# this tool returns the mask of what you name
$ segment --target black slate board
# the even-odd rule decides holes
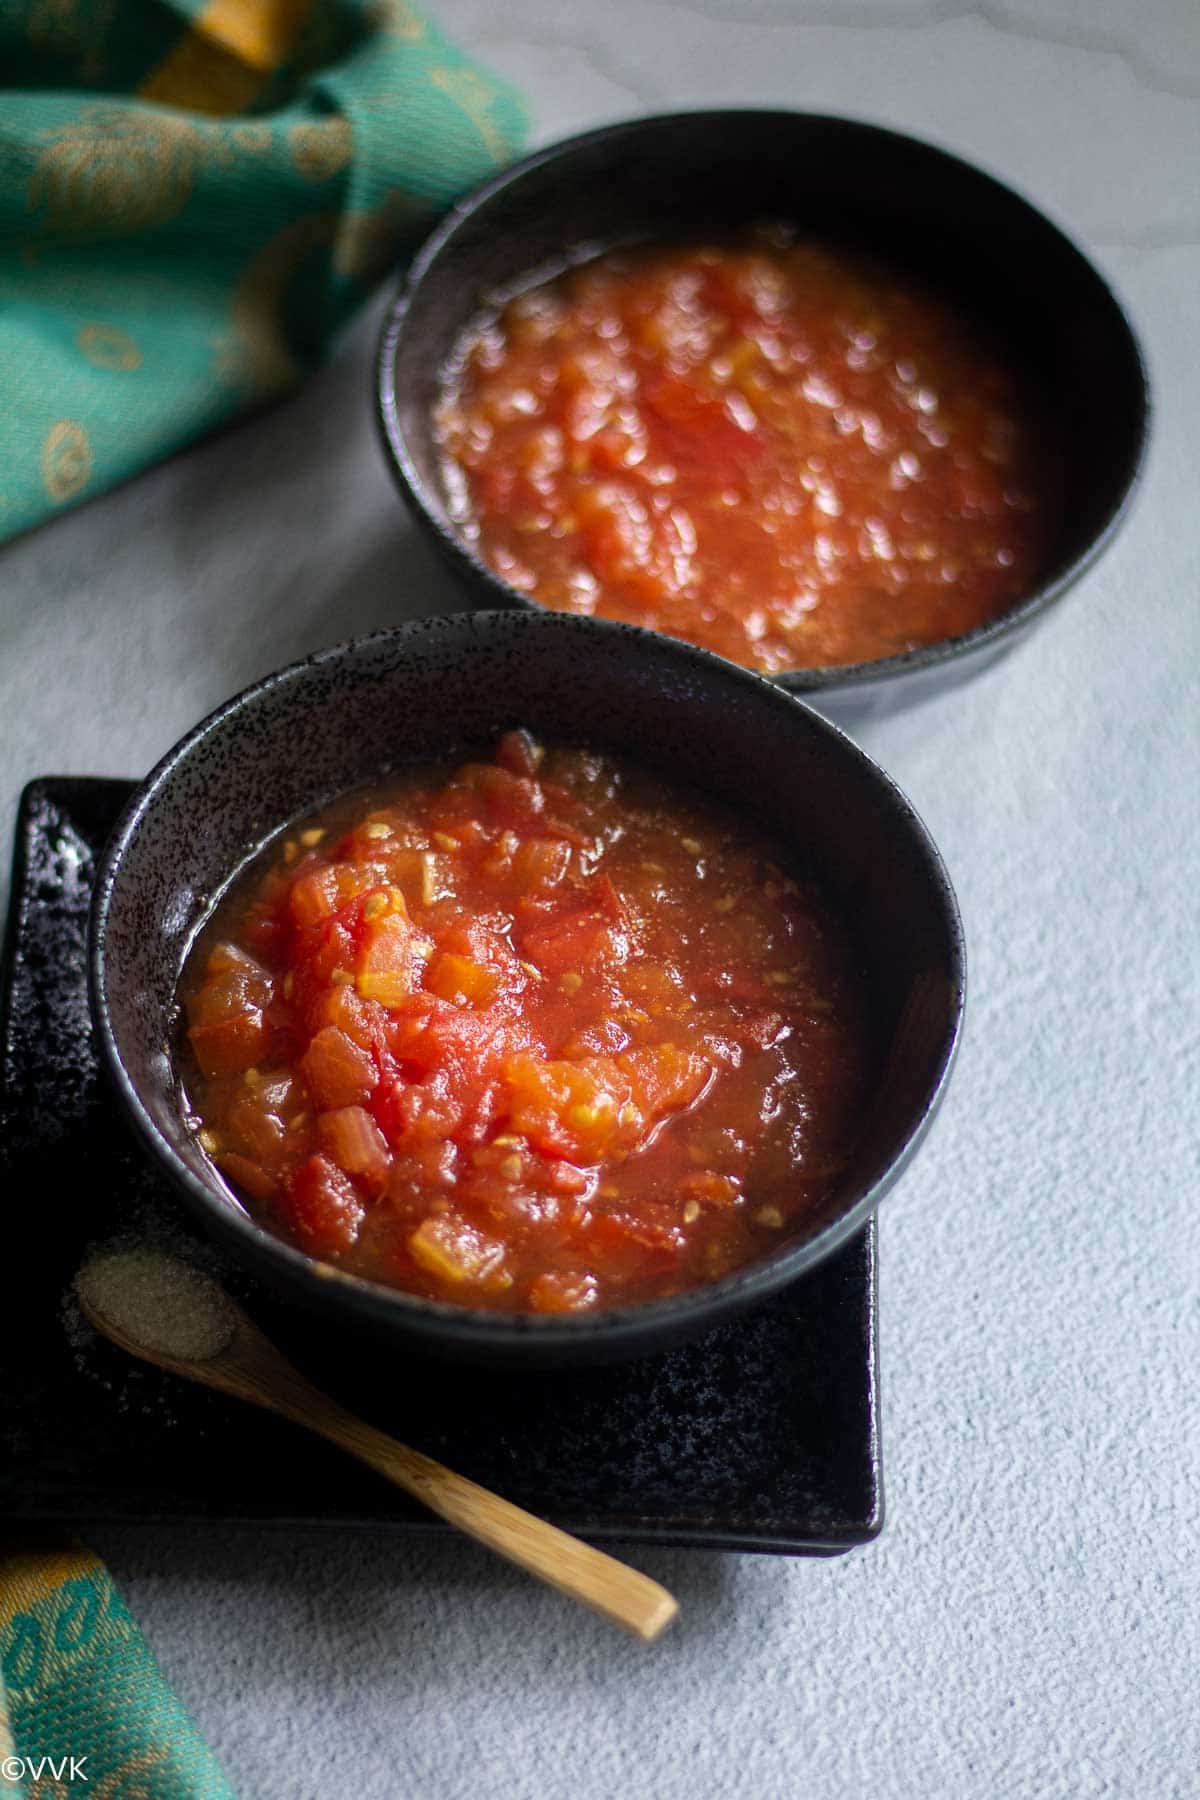
[[[89,1244],[147,1232],[213,1268],[309,1376],[370,1420],[584,1537],[788,1553],[833,1554],[870,1540],[883,1524],[877,1397],[874,1225],[778,1300],[675,1351],[612,1368],[539,1375],[494,1374],[400,1359],[357,1339],[331,1345],[319,1327],[238,1271],[204,1238],[127,1132],[94,1058],[87,1007],[84,954],[94,860],[131,787],[128,782],[48,777],[25,789],[17,830],[13,891],[3,967],[3,1036],[0,1045],[0,1177],[3,1191],[5,1301],[0,1336],[0,1521],[210,1520],[447,1529],[377,1477],[281,1421],[133,1362],[89,1332],[67,1298],[72,1274]]]

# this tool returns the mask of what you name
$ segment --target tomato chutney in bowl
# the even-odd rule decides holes
[[[912,1155],[942,1094],[959,1028],[964,978],[958,911],[936,851],[902,795],[847,738],[776,686],[711,654],[630,627],[554,614],[508,611],[430,620],[331,650],[259,683],[194,730],[138,790],[107,851],[92,916],[93,1005],[106,1064],[144,1142],[211,1230],[248,1264],[326,1313],[440,1354],[547,1363],[641,1353],[703,1329],[797,1278],[862,1224]]]
[[[875,1074],[869,1013],[855,953],[820,888],[786,873],[761,835],[617,757],[545,746],[521,730],[505,732],[490,755],[406,773],[301,819],[237,881],[190,952],[182,989],[188,1025],[184,1086],[208,1153],[256,1215],[310,1253],[370,1279],[474,1307],[563,1313],[674,1295],[758,1259],[825,1202],[852,1154]]]
[[[466,331],[453,356],[435,422],[456,524],[492,569],[541,605],[657,628],[771,675],[881,660],[968,633],[1002,614],[1037,584],[1058,524],[1060,475],[1040,424],[1033,382],[1021,382],[1002,349],[948,303],[882,265],[765,226],[741,239],[606,253],[519,295]]]
[[[537,153],[466,199],[428,241],[385,325],[377,377],[385,445],[403,494],[476,597],[625,620],[697,643],[848,712],[914,699],[980,668],[1072,583],[1117,526],[1140,465],[1147,418],[1146,379],[1133,333],[1111,292],[1074,246],[1025,200],[945,152],[869,125],[796,113],[684,114],[621,124]]]

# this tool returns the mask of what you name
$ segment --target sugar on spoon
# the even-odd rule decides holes
[[[149,1246],[99,1251],[76,1274],[75,1291],[82,1312],[94,1328],[129,1353],[166,1370],[260,1406],[319,1433],[388,1478],[445,1520],[516,1564],[647,1642],[657,1637],[677,1615],[677,1603],[665,1589],[647,1577],[516,1506],[357,1418],[306,1381],[214,1280],[190,1264]]]

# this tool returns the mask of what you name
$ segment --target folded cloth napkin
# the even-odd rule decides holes
[[[516,95],[465,58],[406,0],[81,0],[0,0],[0,540],[114,484],[290,386],[320,358],[335,328],[456,195],[506,160],[521,140],[525,117]]]
[[[111,1800],[235,1800],[233,1792],[180,1702],[167,1685],[147,1645],[121,1601],[103,1564],[83,1548],[47,1540],[0,1552],[0,1800],[68,1800],[75,1795]]]

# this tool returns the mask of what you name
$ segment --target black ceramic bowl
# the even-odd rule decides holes
[[[1040,585],[1003,616],[965,635],[875,662],[790,673],[777,679],[839,717],[884,711],[955,685],[1013,645],[1101,553],[1121,522],[1141,467],[1148,426],[1148,381],[1133,330],[1109,288],[1078,248],[1027,201],[950,153],[879,127],[845,119],[789,112],[741,111],[670,114],[611,126],[536,152],[463,199],[425,243],[385,321],[377,370],[379,411],[386,451],[403,495],[478,604],[538,605],[489,569],[457,530],[449,507],[431,424],[441,374],[463,329],[482,310],[570,262],[618,244],[735,230],[763,219],[780,219],[834,242],[873,250],[962,302],[997,331],[1039,387],[1048,427],[1064,459],[1065,487],[1060,529]]]
[[[208,1228],[244,1263],[340,1321],[378,1327],[413,1346],[464,1357],[547,1363],[638,1354],[696,1332],[774,1292],[829,1254],[863,1223],[911,1157],[940,1099],[954,1050],[963,999],[963,947],[955,900],[937,851],[906,801],[881,771],[842,734],[774,685],[707,653],[634,628],[537,612],[503,611],[425,620],[324,652],[251,687],[194,729],[138,788],[107,849],[95,888],[90,955],[93,1011],[103,1058],[118,1094],[148,1149]],[[552,740],[616,750],[736,810],[822,880],[857,942],[868,976],[887,1061],[859,1151],[834,1200],[789,1245],[760,1263],[677,1298],[576,1318],[503,1315],[426,1301],[323,1267],[257,1225],[206,1160],[185,1120],[174,1075],[177,979],[189,942],[232,870],[296,815],[395,766],[489,743],[516,723]]]

